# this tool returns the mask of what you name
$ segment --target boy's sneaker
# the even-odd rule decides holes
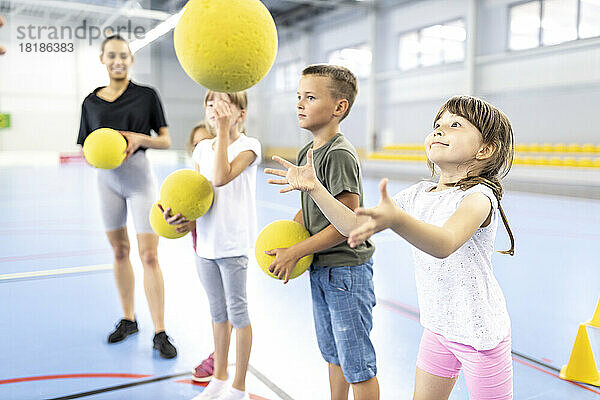
[[[173,358],[177,356],[177,351],[173,344],[170,342],[169,338],[164,331],[162,331],[154,335],[153,341],[153,345],[154,349],[158,350],[162,358],[168,359]]]
[[[197,366],[195,367],[193,377],[192,375],[192,380],[198,382],[206,382],[210,381],[213,375],[214,371],[214,351],[204,360]]]
[[[123,340],[128,336],[134,334],[138,332],[138,328],[137,321],[132,321],[124,319],[121,319],[119,323],[116,325],[116,329],[108,336],[108,343],[115,343],[119,342]]]

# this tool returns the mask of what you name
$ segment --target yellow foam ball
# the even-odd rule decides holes
[[[83,152],[86,159],[89,164],[95,167],[103,169],[112,169],[121,165],[125,157],[125,151],[127,143],[124,137],[116,130],[109,128],[99,128],[88,135],[83,145]]]
[[[182,237],[188,233],[180,233],[176,232],[176,226],[168,224],[164,218],[163,213],[157,205],[162,202],[156,202],[152,207],[149,216],[149,220],[152,228],[154,232],[160,236],[170,239],[174,239]]]
[[[255,246],[255,256],[258,264],[262,270],[270,276],[277,279],[275,275],[269,272],[268,268],[275,258],[275,256],[265,254],[266,251],[278,248],[287,248],[306,239],[310,236],[309,232],[300,224],[294,221],[286,220],[279,220],[268,224],[258,235]],[[290,279],[294,279],[304,273],[309,267],[314,259],[312,254],[304,257],[299,260],[290,275]]]
[[[189,220],[194,220],[200,217],[206,213],[212,205],[213,197],[213,192],[211,183],[199,172],[191,169],[182,169],[174,172],[167,176],[161,186],[160,193],[161,205],[171,208],[172,215],[181,214]]]
[[[174,31],[174,46],[177,57],[182,67],[189,76],[198,83],[216,92],[233,92],[245,90],[259,82],[268,72],[273,65],[277,52],[278,42],[276,26],[271,15],[260,0],[190,0],[186,5]]]

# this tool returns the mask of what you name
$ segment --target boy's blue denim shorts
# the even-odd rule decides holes
[[[318,344],[323,358],[329,363],[341,366],[344,376],[349,383],[356,383],[368,380],[375,376],[377,371],[375,351],[369,336],[372,326],[372,310],[376,303],[373,282],[373,261],[371,260],[363,264],[353,266],[333,267],[310,266],[310,277],[314,319]]]

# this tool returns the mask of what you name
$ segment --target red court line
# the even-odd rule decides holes
[[[140,374],[116,373],[83,373],[81,374],[73,374],[51,375],[27,377],[0,380],[0,385],[5,384],[36,381],[49,380],[75,378],[147,378],[152,377],[152,375]],[[184,383],[202,386],[207,386],[208,382],[199,383],[192,380],[178,380],[177,383]],[[250,399],[257,400],[269,400],[269,399],[253,394],[249,394]]]
[[[268,399],[257,395],[251,394],[249,394],[250,399],[255,400],[268,400]]]
[[[190,379],[185,379],[187,380],[178,380],[174,382],[181,383],[190,384],[198,386],[206,387],[208,384],[208,382],[197,382]],[[268,399],[257,395],[251,394],[249,394],[250,399],[257,400],[270,400]]]
[[[112,251],[108,248],[104,249],[84,250],[79,251],[58,253],[48,253],[20,256],[4,257],[0,257],[0,263],[8,262],[21,261],[40,259],[49,258],[60,258],[67,257],[85,255],[108,254]]]
[[[593,393],[598,394],[600,395],[600,391],[595,390],[583,384],[571,381],[561,379],[559,375],[555,373],[546,370],[542,368],[536,366],[513,356],[513,360],[526,366],[530,367],[539,371],[563,380],[563,381],[574,385],[589,391]]]
[[[209,382],[197,382],[190,379],[186,379],[182,380],[178,380],[174,382],[179,383],[184,383],[193,385],[198,386],[206,387],[207,386]]]
[[[407,318],[412,320],[416,322],[420,322],[419,318],[409,313],[404,312],[394,307],[384,303],[385,302],[381,302],[377,305],[379,305],[385,308],[393,311],[406,317]]]
[[[147,378],[153,375],[138,374],[116,373],[88,373],[86,374],[72,374],[52,375],[25,377],[1,380],[0,381],[0,385],[5,384],[23,382],[39,381],[44,380],[64,379],[73,378]]]
[[[396,305],[405,309],[413,312],[417,314],[420,314],[420,310],[417,308],[411,306],[394,300],[389,299],[379,298],[383,301]]]
[[[513,360],[524,365],[562,380],[563,381],[600,395],[600,391],[595,390],[583,384],[571,381],[561,379],[559,375],[522,360],[513,356]],[[415,308],[396,301],[387,299],[379,298],[381,300],[380,304],[389,309],[395,312],[415,321],[419,322],[419,319],[412,315],[389,305],[386,305],[385,302],[396,305],[403,308],[410,310]],[[418,310],[415,311],[418,313]]]

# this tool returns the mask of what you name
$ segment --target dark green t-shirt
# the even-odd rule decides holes
[[[313,160],[317,178],[334,197],[345,191],[359,195],[359,204],[363,207],[363,193],[359,159],[353,146],[342,133],[338,133],[324,145],[313,152]],[[375,248],[370,240],[353,249],[345,241],[333,247],[314,254],[313,266],[350,266],[363,264],[371,258]],[[302,192],[301,197],[302,210],[304,225],[312,236],[324,229],[330,224],[317,205],[306,192]],[[311,141],[299,151],[298,158],[298,165],[305,165],[307,161],[306,155],[313,145]]]

